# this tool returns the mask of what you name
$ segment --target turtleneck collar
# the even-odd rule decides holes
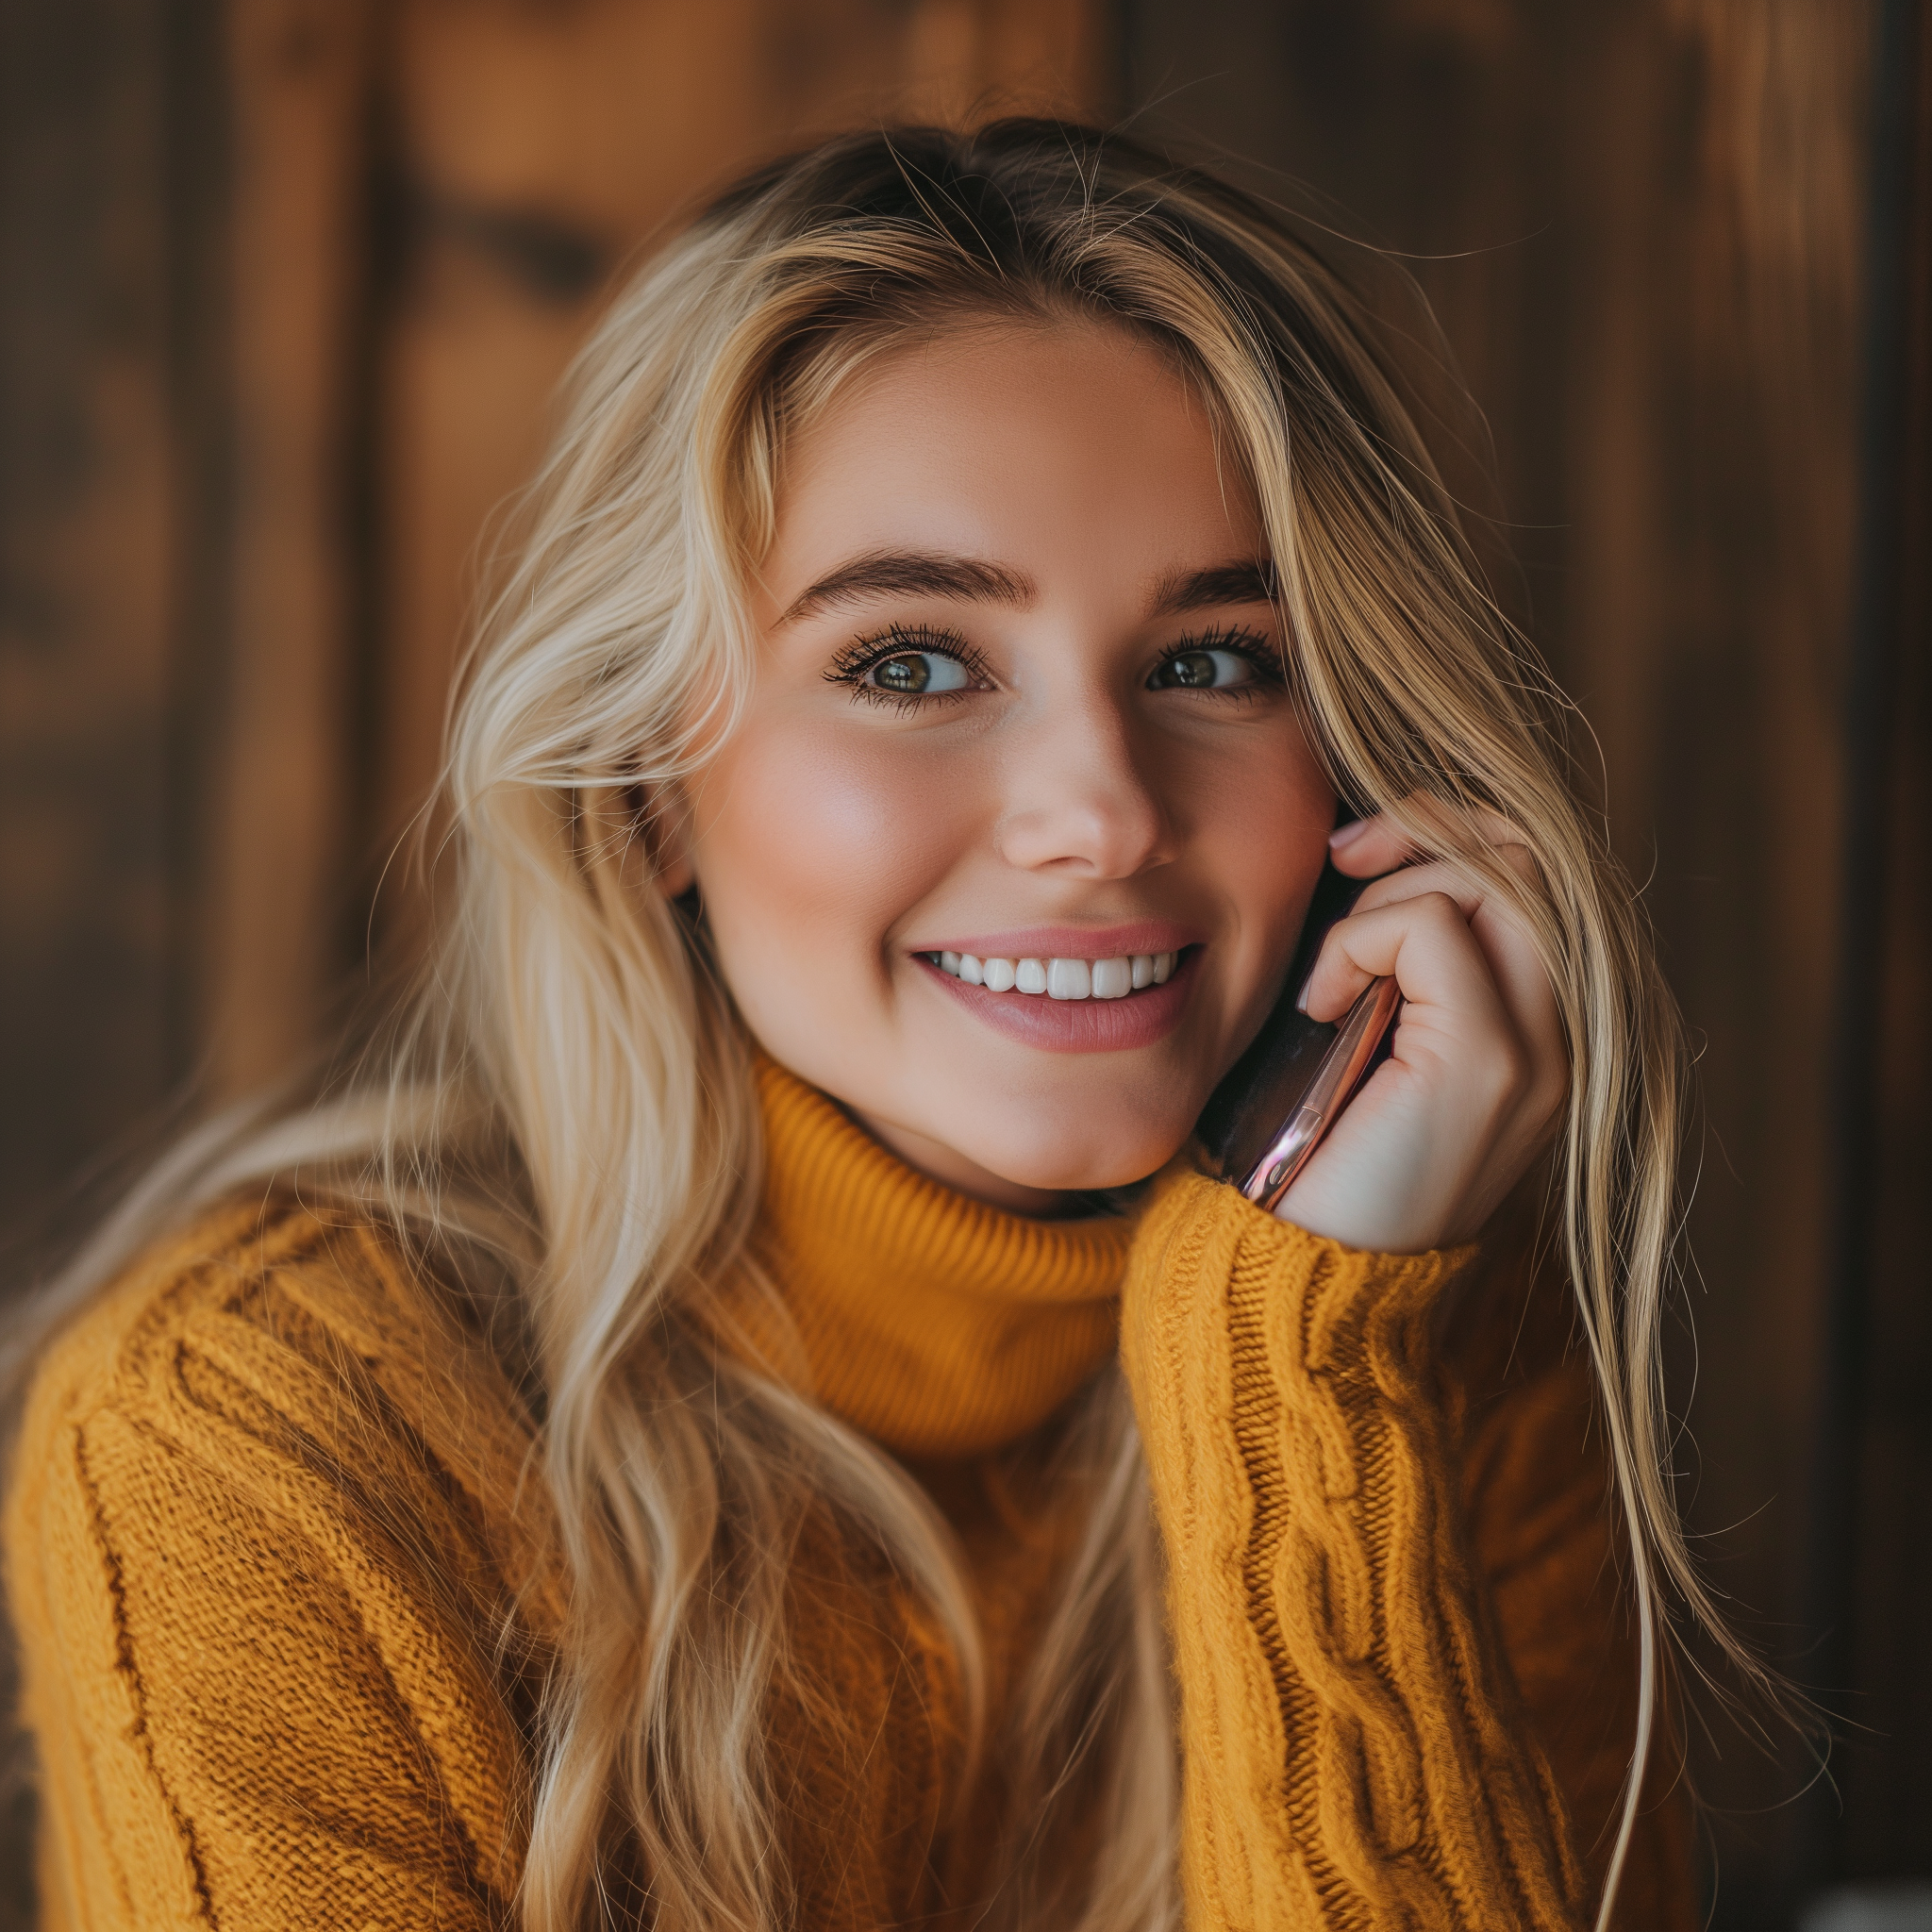
[[[757,1070],[767,1141],[767,1176],[755,1253],[781,1292],[792,1334],[753,1297],[737,1303],[730,1324],[739,1345],[807,1386],[815,1398],[858,1430],[903,1455],[949,1457],[983,1453],[1023,1437],[1058,1408],[1117,1346],[1117,1300],[1134,1228],[1130,1218],[1036,1222],[968,1198],[913,1171],[865,1134],[822,1093],[761,1056]]]

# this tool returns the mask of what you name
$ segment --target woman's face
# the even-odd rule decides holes
[[[1267,595],[1267,550],[1251,495],[1224,461],[1200,401],[1149,347],[1102,325],[992,325],[894,352],[856,379],[786,452],[774,538],[754,599],[762,652],[741,723],[691,788],[690,851],[722,970],[754,1035],[777,1060],[831,1095],[907,1161],[952,1186],[1024,1211],[1051,1211],[1059,1193],[1135,1181],[1167,1161],[1272,1002],[1323,863],[1336,803],[1280,680],[1278,620]]]

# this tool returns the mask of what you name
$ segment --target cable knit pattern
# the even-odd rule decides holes
[[[1582,1889],[1557,1791],[1496,1656],[1461,1537],[1454,1449],[1433,1365],[1432,1327],[1441,1289],[1466,1256],[1362,1256],[1273,1220],[1217,1184],[1190,1175],[1169,1187],[1147,1216],[1124,1292],[1124,1344],[1171,1563],[1171,1612],[1183,1693],[1187,1884],[1191,1932],[1277,1926],[1555,1928],[1575,1924]]]
[[[1567,1927],[1583,1886],[1567,1847],[1600,1861],[1631,1736],[1634,1649],[1614,1591],[1601,1457],[1590,1443],[1588,1371],[1563,1354],[1568,1316],[1516,1260],[1462,1277],[1463,1257],[1360,1257],[1284,1227],[1197,1175],[1163,1181],[1141,1219],[1031,1224],[958,1196],[901,1166],[808,1088],[764,1069],[772,1174],[758,1242],[819,1400],[898,1447],[957,1530],[986,1641],[995,1740],[1047,1619],[1079,1525],[1058,1498],[1050,1409],[1107,1361],[1120,1319],[1167,1554],[1185,1764],[1184,1870],[1190,1932],[1315,1932],[1315,1927]],[[537,1437],[503,1365],[379,1224],[281,1200],[227,1204],[145,1257],[58,1340],[37,1374],[6,1500],[5,1560],[41,1774],[43,1924],[74,1932],[288,1932],[296,1927],[499,1932],[512,1924],[530,1798],[530,1716],[559,1616]],[[765,1724],[799,1932],[970,1922],[1005,1804],[997,1740],[982,1786],[963,1793],[958,1670],[940,1632],[889,1561],[822,1509],[799,1527],[786,1615],[811,1696],[774,1691]],[[1639,1826],[1623,1925],[1682,1932],[1692,1924],[1679,1811],[1664,1806]],[[1455,1321],[1433,1311],[1457,1275]]]

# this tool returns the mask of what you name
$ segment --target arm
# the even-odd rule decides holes
[[[1124,1344],[1167,1553],[1185,1767],[1183,1869],[1191,1932],[1312,1926],[1570,1927],[1579,1923],[1584,1890],[1549,1770],[1529,1737],[1494,1645],[1462,1535],[1455,1444],[1429,1370],[1434,1303],[1455,1262],[1436,1253],[1397,1258],[1358,1254],[1264,1216],[1225,1187],[1186,1175],[1155,1203],[1137,1244],[1125,1291]]]
[[[100,1308],[61,1342],[42,1371],[23,1436],[7,1525],[8,1581],[22,1642],[25,1711],[40,1751],[42,1804],[42,1883],[50,1923],[75,1928],[366,1926],[480,1928],[503,1924],[515,1873],[507,1865],[505,1800],[517,1787],[517,1740],[477,1645],[452,1607],[478,1576],[478,1554],[407,1431],[380,1432],[353,1359],[317,1360],[274,1332],[297,1318],[287,1305],[241,1310],[232,1296],[149,1287]],[[360,1439],[360,1493],[335,1452]]]

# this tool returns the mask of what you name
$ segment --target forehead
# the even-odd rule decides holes
[[[858,371],[788,443],[778,480],[774,541],[762,575],[778,606],[844,555],[897,549],[937,550],[997,560],[1049,585],[1071,575],[1157,577],[1258,548],[1258,523],[1251,494],[1197,391],[1156,348],[1123,330],[1094,322],[989,324],[895,348]]]

